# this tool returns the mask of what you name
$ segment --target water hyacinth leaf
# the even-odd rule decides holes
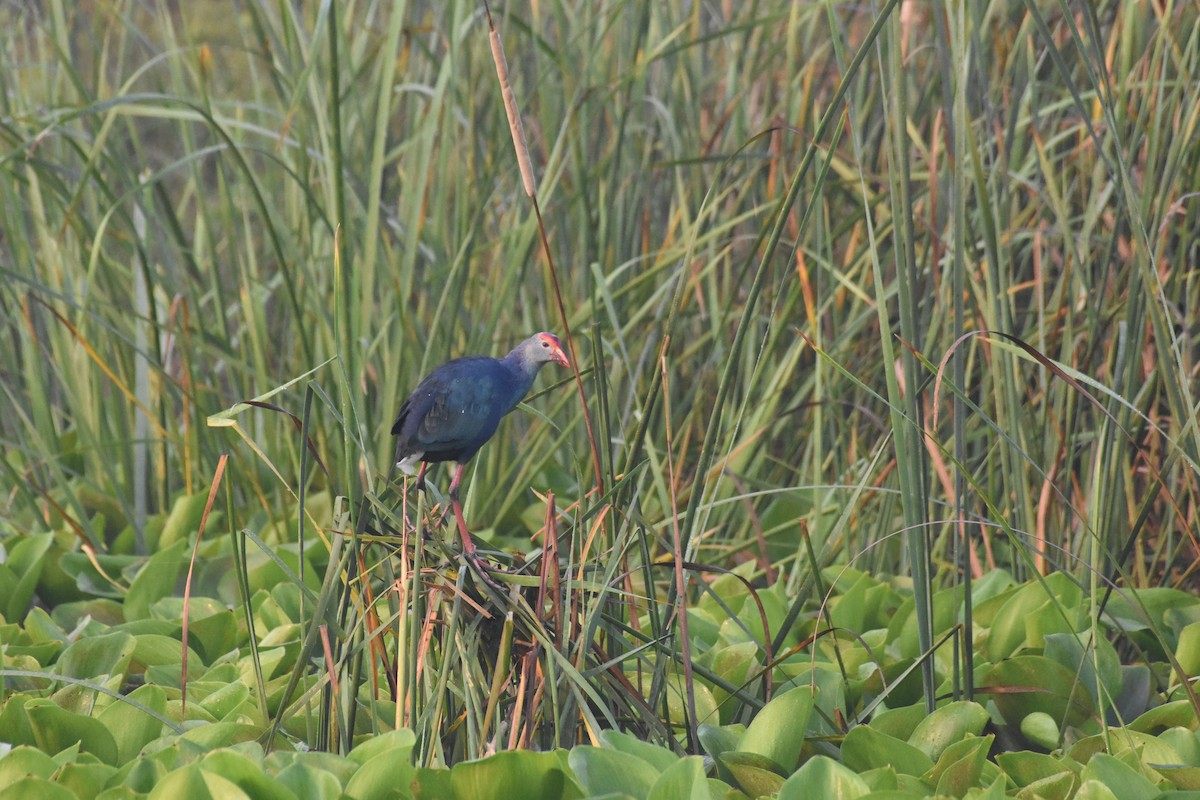
[[[942,753],[937,763],[922,779],[928,784],[936,787],[937,793],[957,797],[963,797],[968,790],[978,785],[986,763],[989,748],[994,738],[993,734],[985,737],[973,736],[950,744]]]
[[[1122,720],[1126,721],[1140,717],[1151,707],[1152,689],[1152,675],[1147,665],[1142,664],[1121,665],[1121,690],[1115,701],[1115,709],[1108,710],[1108,722],[1115,724]]]
[[[899,789],[899,778],[896,770],[890,767],[882,767],[858,773],[860,778],[869,786],[872,792],[892,792]]]
[[[781,766],[771,759],[760,754],[738,751],[728,751],[720,756],[718,760],[728,770],[734,784],[750,797],[757,797],[773,795],[779,791],[785,780]]]
[[[189,646],[194,647],[204,663],[211,663],[223,655],[236,651],[247,643],[248,636],[244,618],[240,618],[231,611],[222,609],[216,613],[198,617],[193,616],[189,623]],[[206,602],[207,598],[194,598],[188,606],[194,609],[198,600]],[[151,610],[154,615],[158,613],[159,603]]]
[[[865,629],[865,622],[868,615],[867,591],[875,582],[870,576],[862,575],[858,580],[848,587],[844,593],[834,597],[829,604],[829,609],[835,624],[841,627],[854,631],[860,631]]]
[[[584,795],[564,770],[556,753],[540,753],[528,751],[504,751],[480,760],[461,762],[451,768],[451,784],[457,797],[479,800],[503,800],[516,797],[540,798],[579,797]],[[641,764],[649,768],[642,760],[621,753],[626,760],[624,764]],[[617,751],[594,747],[594,751],[613,754]],[[647,792],[657,777],[656,773],[646,786]]]
[[[417,769],[413,785],[420,788],[420,797],[439,798],[456,798],[452,784],[450,770],[443,768],[429,768],[423,767]]]
[[[113,676],[123,676],[128,668],[136,648],[136,642],[133,636],[123,632],[115,632],[78,639],[65,649],[56,665],[56,671],[63,676],[85,679],[97,678],[106,679]]]
[[[741,725],[718,726],[707,724],[701,724],[698,728],[698,738],[705,753],[714,760],[718,771],[718,776],[723,780],[732,781],[733,777],[721,757],[725,753],[736,752],[738,744],[745,732],[745,727]]]
[[[43,751],[29,745],[22,745],[12,749],[0,758],[0,791],[25,777],[33,777],[48,778],[60,768],[59,764]]]
[[[1175,656],[1184,672],[1189,675],[1195,675],[1200,674],[1200,622],[1194,622],[1187,625],[1180,631],[1178,643],[1175,650]]]
[[[910,595],[898,608],[888,627],[888,640],[897,648],[900,655],[908,659],[914,659],[921,653],[917,625],[917,616],[914,612],[914,600]],[[950,629],[956,622],[960,601],[957,589],[949,588],[936,592],[932,597],[933,614],[931,619],[934,634],[939,635]]]
[[[638,757],[660,771],[665,770],[678,762],[679,758],[676,754],[666,748],[648,742],[624,732],[613,730],[604,730],[599,737],[604,746]]]
[[[147,529],[147,546],[152,551],[158,551],[181,544],[186,545],[191,537],[198,531],[203,512],[207,499],[207,492],[199,492],[189,495],[181,495],[175,499],[170,511],[163,522],[156,541],[152,541],[154,535]]]
[[[1080,794],[1089,783],[1097,782],[1108,788],[1119,800],[1152,800],[1158,796],[1160,791],[1156,785],[1132,767],[1113,756],[1103,753],[1098,753],[1084,766],[1081,777],[1084,782]]]
[[[124,603],[125,615],[126,620],[141,620],[149,617],[151,606],[159,600],[175,593],[182,573],[186,565],[187,553],[187,541],[177,541],[170,546],[157,552],[150,558],[133,579]]]
[[[1161,741],[1172,748],[1178,756],[1180,764],[1191,767],[1200,767],[1200,739],[1194,731],[1184,727],[1176,727],[1162,732],[1157,736]]]
[[[778,794],[779,800],[805,800],[809,798],[834,798],[850,800],[868,795],[871,791],[869,785],[857,774],[831,758],[821,755],[809,760],[789,778],[785,781]]]
[[[916,776],[923,775],[934,767],[933,761],[925,752],[913,745],[878,731],[869,725],[858,725],[847,733],[841,747],[841,759],[846,766],[859,772],[886,766],[892,767],[896,772]]]
[[[135,647],[130,664],[131,670],[136,673],[157,666],[168,666],[181,664],[182,654],[182,644],[178,639],[168,636],[156,634],[141,634],[134,637]],[[204,664],[198,654],[189,647],[188,658],[189,667],[193,670],[192,677],[196,676]]]
[[[1055,757],[1050,755],[1028,751],[1009,751],[997,755],[995,760],[1008,777],[1020,788],[1024,787],[1039,781],[1066,773],[1076,775],[1081,771],[1081,766],[1068,757]]]
[[[407,759],[416,741],[415,735],[410,729],[403,728],[372,736],[359,743],[346,756],[361,765],[382,753],[387,753],[399,758]]]
[[[64,787],[40,777],[29,777],[17,781],[4,788],[4,794],[5,800],[77,800],[76,795]]]
[[[148,709],[162,717],[167,711],[166,691],[156,685],[148,684],[139,687],[128,695],[128,699],[146,708],[141,708],[128,702],[120,701],[111,704],[101,711],[97,718],[110,733],[117,748],[119,763],[126,763],[131,760],[148,744],[163,734],[163,722],[144,709]]]
[[[24,616],[30,604],[47,559],[47,555],[54,540],[53,533],[45,533],[22,537],[14,543],[6,542],[8,550],[7,557],[0,565],[0,615],[9,620],[16,620]]]
[[[997,662],[1013,655],[1026,646],[1040,646],[1040,638],[1035,645],[1029,642],[1030,636],[1037,637],[1039,631],[1046,633],[1061,631],[1066,627],[1073,629],[1074,612],[1080,608],[1081,594],[1079,588],[1065,576],[1057,577],[1062,573],[1055,573],[1046,578],[1044,583],[1031,582],[1016,590],[996,612],[987,638],[986,651],[989,660]],[[1060,608],[1066,611],[1072,625],[1064,623]],[[1053,597],[1047,596],[1047,589]]]
[[[870,723],[871,727],[877,731],[902,740],[908,741],[917,727],[926,717],[927,713],[923,704],[913,704],[887,710],[873,717]]]
[[[81,761],[65,764],[55,779],[55,783],[67,789],[76,797],[91,797],[95,795],[97,788],[105,786],[108,782],[118,771],[118,767],[101,763],[84,763]]]
[[[252,759],[243,753],[232,750],[216,750],[205,755],[199,763],[202,770],[218,775],[232,783],[254,800],[296,800],[297,795],[278,780],[265,773],[261,761]]]
[[[341,784],[333,774],[309,763],[297,761],[282,769],[276,776],[277,782],[297,797],[307,800],[338,800],[343,796]]]
[[[1025,716],[1020,722],[1020,731],[1029,741],[1044,749],[1052,750],[1058,747],[1061,732],[1057,723],[1048,713],[1036,711]]]
[[[346,796],[358,800],[365,800],[369,798],[400,797],[408,796],[407,787],[411,784],[416,772],[410,758],[411,746],[396,748],[396,752],[378,752],[363,763],[346,784],[345,791]]]
[[[739,751],[760,754],[779,764],[788,774],[796,767],[807,730],[808,720],[815,701],[814,690],[807,686],[800,686],[779,694],[763,707],[751,722],[739,746]]]
[[[1200,767],[1187,766],[1153,765],[1155,770],[1173,785],[1179,792],[1190,792],[1200,798]]]
[[[1074,673],[1062,665],[1043,656],[1018,656],[996,665],[984,674],[981,683],[982,688],[988,691],[1006,722],[1015,725],[1031,713],[1044,712],[1050,715],[1056,724],[1077,726],[1093,716],[1094,712],[1088,693],[1072,689],[1076,682]]]
[[[1078,775],[1069,771],[1065,771],[1041,778],[1024,785],[1021,791],[1017,794],[1017,798],[1037,798],[1047,800],[1068,800],[1074,796],[1080,779]]]
[[[569,765],[586,791],[591,795],[624,794],[635,797],[643,797],[647,795],[661,774],[660,770],[638,756],[616,749],[583,745],[572,749],[568,758]]]
[[[38,699],[27,704],[26,708],[37,746],[47,753],[57,753],[78,743],[80,750],[94,754],[102,763],[113,765],[118,764],[118,751],[116,743],[106,726],[97,719],[65,710],[49,700]]]
[[[667,695],[668,714],[672,720],[684,720],[687,715],[687,690],[685,677],[681,674],[668,675],[670,690]],[[716,722],[719,718],[718,705],[711,688],[705,683],[697,681],[693,685],[692,689],[695,702],[695,709],[698,722]]]
[[[194,743],[206,751],[222,747],[228,747],[237,743],[256,740],[261,733],[261,729],[256,726],[231,722],[218,722],[214,721],[209,724],[190,728],[180,737],[180,741]],[[189,715],[192,709],[189,705]]]
[[[704,771],[703,760],[698,756],[689,756],[682,758],[675,758],[673,764],[662,771],[660,776],[646,796],[648,800],[710,800],[709,785]]]
[[[1166,613],[1171,610],[1188,608],[1200,604],[1200,600],[1194,595],[1177,589],[1162,587],[1150,587],[1127,591],[1123,594],[1114,594],[1106,607],[1106,617],[1110,617],[1122,630],[1129,631],[1145,630],[1151,626],[1161,630],[1165,628],[1167,633],[1172,630],[1165,622]],[[1129,599],[1136,594],[1136,601]],[[1174,638],[1168,635],[1169,640]]]
[[[1157,733],[1171,728],[1180,727],[1195,729],[1198,725],[1195,711],[1188,700],[1176,700],[1156,707],[1145,712],[1128,725],[1131,730],[1148,733]]]
[[[978,703],[967,701],[956,701],[937,708],[934,712],[920,721],[907,741],[936,761],[946,748],[968,736],[978,736],[989,719],[988,711]]]

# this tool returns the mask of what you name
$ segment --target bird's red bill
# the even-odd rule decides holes
[[[540,337],[552,346],[552,360],[564,367],[570,367],[570,363],[558,338],[552,334],[544,333]]]

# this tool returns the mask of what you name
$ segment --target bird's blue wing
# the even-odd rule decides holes
[[[417,441],[431,449],[437,449],[441,446],[461,446],[487,439],[495,430],[500,418],[493,401],[500,388],[494,376],[482,372],[477,374],[463,374],[455,375],[430,391],[428,408],[417,431]]]

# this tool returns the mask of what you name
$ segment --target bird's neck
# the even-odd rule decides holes
[[[542,364],[532,362],[524,358],[519,351],[513,351],[503,358],[501,362],[513,377],[513,383],[512,390],[515,395],[511,405],[515,406],[530,390]]]

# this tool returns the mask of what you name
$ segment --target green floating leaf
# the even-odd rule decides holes
[[[372,800],[396,797],[398,791],[402,797],[408,795],[407,789],[415,776],[416,770],[411,761],[412,742],[401,744],[397,744],[389,750],[385,749],[368,758],[349,780],[345,789],[345,795],[354,800]],[[409,738],[416,742],[410,731],[401,731],[409,734]]]
[[[59,769],[59,765],[48,755],[37,748],[26,745],[22,745],[14,748],[0,758],[0,791],[20,780],[27,777],[49,778]]]
[[[985,646],[989,661],[998,662],[1011,656],[1026,646],[1042,646],[1038,636],[1074,627],[1073,615],[1080,607],[1082,597],[1080,588],[1065,574],[1053,573],[1041,582],[1030,582],[1014,591],[995,613]],[[1063,621],[1064,610],[1070,619]],[[1030,641],[1031,637],[1037,639],[1036,643]]]
[[[64,676],[82,679],[103,678],[125,675],[137,645],[133,637],[123,631],[100,635],[83,637],[75,641],[64,650],[57,664],[57,672]]]
[[[985,737],[973,736],[953,743],[946,747],[934,768],[921,777],[926,783],[936,787],[937,794],[963,798],[968,790],[979,786],[987,758],[988,750],[995,736],[989,735]]]
[[[1081,634],[1069,633],[1058,633],[1047,635],[1044,640],[1044,655],[1071,670],[1091,695],[1094,706],[1098,708],[1112,704],[1120,694],[1123,679],[1118,656],[1106,638],[1094,638],[1089,631]]]
[[[44,533],[20,538],[15,543],[7,542],[8,554],[4,562],[0,564],[0,615],[9,620],[20,619],[27,611],[46,562],[48,552],[54,541],[53,533]]]
[[[1075,796],[1076,788],[1079,782],[1079,776],[1074,773],[1067,771],[1038,779],[1027,784],[1016,796],[1022,800],[1067,800]]]
[[[677,764],[680,759],[675,753],[663,747],[650,743],[631,735],[615,730],[606,730],[601,732],[599,737],[602,744],[607,747],[639,758],[661,772]]]
[[[144,565],[133,580],[124,601],[125,619],[130,620],[148,619],[151,605],[162,598],[175,593],[180,575],[186,565],[188,541],[178,540],[155,553]]]
[[[1154,733],[1177,727],[1184,727],[1193,729],[1197,728],[1197,716],[1189,700],[1177,700],[1156,707],[1144,713],[1128,725],[1131,730],[1148,733]]]
[[[1180,796],[1182,792],[1189,792],[1194,795],[1193,800],[1200,800],[1200,767],[1155,765],[1154,769],[1170,782],[1180,793],[1173,795],[1160,795],[1160,798],[1175,798],[1179,800],[1185,800]]]
[[[1185,674],[1190,675],[1200,674],[1200,622],[1194,622],[1185,626],[1179,633],[1179,639],[1175,652],[1175,656]]]
[[[518,797],[534,800],[541,798],[567,798],[584,796],[565,771],[557,754],[525,751],[505,751],[481,760],[461,762],[451,768],[451,783],[457,797],[475,800],[505,800]],[[626,756],[630,762],[645,764],[638,759]],[[595,748],[601,752],[612,753],[616,751]]]
[[[845,737],[841,749],[842,762],[849,768],[859,772],[890,766],[897,772],[919,777],[934,767],[932,759],[918,747],[875,730],[869,725],[859,725],[849,731]]]
[[[1059,744],[1060,730],[1056,721],[1048,713],[1036,711],[1029,714],[1020,721],[1020,729],[1022,734],[1031,742],[1040,747],[1050,750],[1057,748]]]
[[[1121,800],[1151,800],[1160,794],[1160,790],[1147,778],[1117,758],[1104,753],[1097,753],[1084,767],[1081,776],[1084,782],[1080,791],[1080,797],[1090,782],[1098,782],[1112,792],[1115,797]]]
[[[198,762],[203,771],[217,775],[235,785],[239,790],[255,800],[296,800],[297,796],[293,791],[265,773],[261,761],[254,760],[242,753],[229,749],[220,749],[207,754]]]
[[[119,771],[117,766],[98,763],[71,763],[63,766],[56,779],[59,785],[69,790],[78,798],[89,798],[95,796],[99,787],[105,786],[108,782]]]
[[[56,753],[78,744],[81,750],[93,754],[103,763],[113,765],[118,764],[118,748],[110,732],[98,719],[74,713],[61,708],[50,700],[41,699],[30,702],[25,706],[38,748],[48,753]]]
[[[8,697],[0,710],[0,731],[3,731],[3,739],[8,745],[36,747],[37,742],[26,710],[27,704],[41,702],[42,698],[36,698],[25,695],[14,695]],[[6,678],[11,689],[11,678]]]
[[[727,769],[737,787],[750,797],[759,797],[776,794],[784,784],[785,778],[781,773],[781,767],[771,758],[755,753],[731,751],[723,754],[718,759]]]
[[[414,782],[414,795],[422,800],[426,800],[455,798],[450,776],[450,770],[445,768],[418,768]]]
[[[239,743],[255,740],[262,732],[259,727],[231,722],[215,722],[210,724],[197,726],[188,730],[180,737],[180,741],[185,741],[197,745],[206,751]]]
[[[778,794],[779,800],[809,800],[809,798],[835,798],[849,800],[865,796],[872,791],[867,783],[853,771],[826,756],[816,756],[808,761],[783,784]]]
[[[72,792],[61,786],[39,777],[30,777],[15,782],[4,788],[4,800],[79,800]]]
[[[977,703],[966,701],[956,701],[937,708],[934,712],[920,721],[907,741],[934,760],[939,759],[946,748],[968,736],[979,736],[989,719],[988,711]]]
[[[338,800],[342,795],[342,786],[336,777],[329,772],[307,763],[297,762],[291,764],[279,772],[276,777],[277,783],[302,800]]]
[[[887,710],[873,717],[870,723],[871,728],[877,731],[908,742],[916,728],[927,715],[923,703],[919,703]]]
[[[97,718],[111,734],[118,751],[118,764],[124,764],[136,757],[145,746],[163,734],[163,722],[147,712],[147,709],[161,716],[166,713],[166,694],[160,686],[146,684],[138,688],[128,695],[127,700],[114,702],[101,711]]]
[[[1074,672],[1045,656],[1016,656],[996,665],[982,677],[981,686],[989,692],[1001,714],[1009,724],[1017,724],[1029,714],[1040,711],[1049,714],[1059,726],[1068,725],[1077,726],[1094,714],[1089,693],[1077,690]]]
[[[196,763],[192,763],[171,772],[157,784],[149,794],[149,800],[175,800],[179,798],[188,798],[188,800],[241,800],[249,797],[230,783],[231,792],[214,793],[210,788],[209,776]]]
[[[151,530],[147,530],[147,545],[152,550],[160,551],[180,545],[187,545],[192,535],[197,533],[207,499],[207,491],[188,495],[182,495],[176,498],[156,538]]]
[[[585,790],[592,795],[623,794],[635,797],[643,797],[647,795],[661,774],[661,770],[639,756],[611,748],[582,745],[573,748],[568,757],[568,763]]]
[[[1018,787],[1022,788],[1038,781],[1065,773],[1078,774],[1082,767],[1071,759],[1026,751],[1009,751],[997,755],[995,759],[998,765]]]
[[[800,686],[778,695],[763,707],[753,719],[739,745],[739,751],[759,754],[770,759],[784,770],[784,774],[790,774],[798,762],[807,730],[808,720],[815,702],[814,692],[810,687]]]
[[[710,800],[709,785],[704,772],[703,760],[697,755],[683,758],[676,757],[673,763],[664,770],[647,795],[647,800]]]

